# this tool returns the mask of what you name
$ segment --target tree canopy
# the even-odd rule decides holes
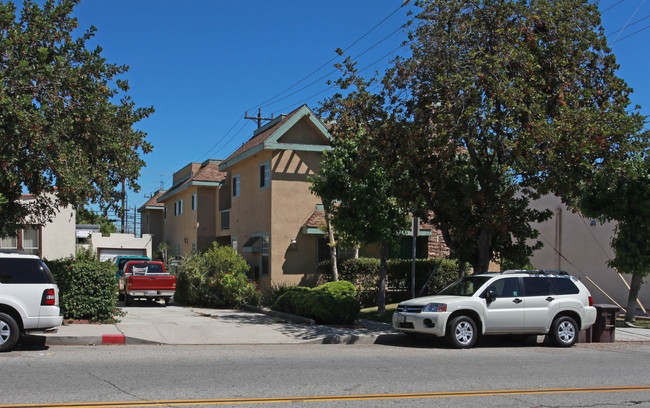
[[[23,224],[41,224],[49,220],[60,205],[82,205],[90,202],[97,203],[103,208],[116,208],[123,193],[116,187],[124,181],[136,191],[139,187],[136,182],[144,162],[139,154],[151,152],[152,146],[145,139],[146,134],[134,128],[135,124],[153,113],[153,108],[137,108],[127,93],[129,86],[127,81],[118,78],[128,70],[127,66],[109,63],[102,55],[102,48],[87,49],[86,44],[96,31],[94,27],[78,36],[72,35],[79,23],[71,14],[79,0],[46,0],[41,6],[35,1],[25,1],[20,11],[12,2],[0,3],[0,51],[2,62],[0,73],[0,192],[6,200],[0,212],[0,235],[11,234]],[[19,201],[22,193],[32,194],[37,198],[29,204]]]
[[[557,193],[566,203],[574,203],[584,185],[598,172],[621,168],[629,156],[649,143],[643,128],[644,118],[635,110],[630,110],[630,88],[614,73],[618,67],[601,28],[597,5],[583,0],[423,0],[416,2],[417,12],[409,27],[410,56],[395,59],[381,79],[380,90],[356,92],[365,83],[349,59],[343,67],[343,76],[337,83],[344,92],[336,97],[342,110],[331,109],[332,103],[324,105],[337,126],[349,116],[340,112],[345,108],[366,123],[376,123],[366,141],[378,151],[377,157],[400,178],[393,185],[394,193],[402,202],[421,207],[440,230],[453,256],[472,265],[477,272],[486,271],[492,259],[523,265],[541,243],[535,240],[539,233],[530,225],[550,218],[550,212],[530,209],[529,202],[545,193]]]
[[[630,165],[634,172],[601,172],[595,177],[594,182],[587,186],[579,202],[579,208],[585,215],[605,221],[616,221],[616,234],[611,243],[616,257],[608,262],[610,266],[617,269],[621,273],[628,273],[632,275],[626,313],[626,321],[634,321],[638,294],[643,282],[643,278],[650,275],[650,221],[650,158],[638,156],[630,159]]]

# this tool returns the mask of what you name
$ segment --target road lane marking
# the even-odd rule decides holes
[[[138,407],[150,407],[172,405],[211,405],[244,404],[281,403],[310,402],[345,401],[358,400],[411,399],[491,396],[518,395],[551,394],[625,392],[642,391],[650,391],[650,386],[599,387],[573,388],[532,389],[468,391],[427,393],[382,394],[350,395],[315,396],[295,397],[249,398],[219,399],[197,399],[173,400],[129,401],[69,403],[39,404],[22,404],[0,405],[0,408],[115,408]]]

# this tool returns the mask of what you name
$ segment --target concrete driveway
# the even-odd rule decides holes
[[[126,316],[121,318],[119,323],[111,324],[72,324],[61,326],[57,333],[45,334],[47,344],[105,344],[109,343],[201,345],[210,344],[285,344],[308,343],[349,343],[372,342],[381,334],[395,333],[389,325],[379,324],[368,324],[364,326],[342,327],[301,324],[259,312],[238,310],[201,308],[172,305],[166,307],[161,303],[135,301],[132,306],[117,305],[126,312]]]

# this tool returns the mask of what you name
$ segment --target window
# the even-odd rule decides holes
[[[241,175],[237,174],[232,176],[232,197],[235,198],[240,196],[240,176]]]
[[[23,241],[22,245],[25,252],[32,254],[39,255],[39,230],[35,229],[24,229],[23,232]]]
[[[192,252],[197,252],[197,246],[196,242],[192,242],[191,244]]]
[[[17,236],[13,236],[15,237],[10,237],[2,238],[1,242],[0,243],[0,248],[5,249],[17,249],[18,247],[18,240]]]
[[[164,209],[164,220],[168,219],[167,218],[167,207],[165,204]]]
[[[181,200],[179,200],[174,203],[174,215],[177,216],[181,215],[183,211],[183,201]]]
[[[191,209],[192,211],[196,211],[197,208],[196,193],[195,193],[191,195]]]
[[[221,213],[221,230],[225,230],[229,229],[230,219],[230,210],[223,210]]]
[[[267,161],[267,162],[260,164],[259,171],[259,188],[262,189],[269,187],[270,183],[270,162]]]
[[[579,290],[575,284],[571,281],[569,277],[564,278],[555,278],[551,279],[552,286],[554,287],[555,294],[559,295],[578,294]]]
[[[182,248],[180,243],[174,243],[173,250],[173,256],[176,257],[180,257],[182,252]]]
[[[231,240],[231,246],[236,252],[238,249],[238,237],[232,237]]]
[[[524,277],[525,296],[546,296],[551,294],[549,279],[544,277]]]
[[[268,276],[270,272],[270,258],[269,239],[269,235],[264,235],[260,238],[262,238],[261,249],[261,262],[262,260],[261,275],[264,276]]]

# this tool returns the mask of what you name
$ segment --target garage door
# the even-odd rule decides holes
[[[108,261],[112,258],[120,256],[146,256],[146,249],[130,249],[118,248],[114,249],[108,248],[99,248],[99,261]]]

